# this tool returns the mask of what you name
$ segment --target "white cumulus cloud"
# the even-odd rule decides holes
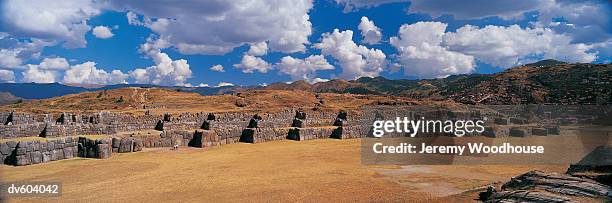
[[[386,55],[381,50],[375,49],[369,49],[362,45],[358,45],[352,40],[353,32],[350,30],[340,32],[337,28],[331,33],[324,33],[320,42],[314,45],[315,48],[320,49],[323,55],[329,55],[339,62],[339,65],[342,69],[342,73],[339,78],[350,79],[356,79],[360,77],[373,77],[378,76],[380,72],[382,72],[386,64]]]
[[[56,82],[57,74],[58,74],[56,71],[40,69],[38,65],[26,64],[27,69],[23,72],[22,73],[24,82],[43,83],[52,83]]]
[[[15,69],[20,69],[24,62],[31,59],[35,59],[39,58],[44,47],[49,46],[54,44],[54,42],[39,39],[21,40],[11,36],[7,33],[2,33],[2,36],[0,36],[0,68]]]
[[[392,37],[390,40],[391,45],[397,49],[399,62],[404,68],[405,75],[417,76],[425,78],[435,78],[444,77],[454,74],[464,74],[473,72],[475,63],[474,57],[457,52],[451,51],[440,45],[443,39],[447,24],[436,22],[420,22],[410,25],[401,25],[398,37]]]
[[[84,63],[75,65],[66,70],[63,78],[63,82],[66,83],[92,84],[113,84],[126,83],[128,75],[123,73],[119,70],[114,70],[109,73],[104,70],[96,68],[96,63],[88,61]]]
[[[550,29],[544,28],[522,28],[517,25],[508,26],[508,27],[488,25],[483,28],[479,28],[475,26],[467,25],[460,28],[455,32],[449,32],[444,34],[444,44],[451,50],[474,56],[480,61],[498,67],[507,68],[516,65],[521,61],[534,56],[541,55],[545,58],[551,58],[569,62],[593,62],[596,58],[596,53],[589,53],[591,46],[580,43],[572,43],[571,37],[556,33]]]
[[[253,73],[257,71],[261,73],[266,73],[273,68],[271,64],[270,64],[264,60],[262,58],[246,54],[242,57],[240,64],[234,64],[234,67],[241,70],[242,72],[247,73]]]
[[[284,1],[270,0],[241,0],[229,1],[209,0],[203,1],[193,0],[177,3],[172,1],[151,3],[144,0],[129,1],[113,0],[112,5],[115,10],[133,11],[128,14],[128,21],[135,25],[143,25],[149,28],[162,39],[166,40],[182,54],[224,54],[239,46],[250,43],[255,43],[267,41],[270,49],[274,51],[291,52],[305,51],[305,45],[309,43],[308,38],[312,32],[308,13],[312,6],[312,0],[288,0]]]
[[[222,65],[218,64],[216,65],[212,65],[214,66],[210,67],[210,71],[211,70],[219,72],[225,72],[224,67]]]
[[[15,76],[13,71],[9,70],[0,70],[0,82],[5,83],[14,83],[15,81]]]
[[[2,19],[8,30],[10,30],[11,34],[18,37],[33,37],[41,39],[48,39],[63,42],[65,47],[70,48],[76,48],[85,47],[87,43],[85,39],[85,35],[91,28],[87,23],[88,19],[101,13],[101,5],[97,2],[93,0],[52,1],[24,0],[7,0],[2,3]]]
[[[261,56],[266,55],[268,50],[268,46],[266,42],[258,42],[260,43],[255,43],[250,45],[250,49],[248,50],[247,54],[254,56]]]
[[[125,83],[128,75],[123,73],[119,70],[112,70],[109,74],[107,71],[97,68],[95,62],[87,62],[80,64],[73,65],[71,66],[65,58],[57,57],[53,58],[45,58],[38,64],[25,64],[26,69],[22,73],[24,82],[47,83],[59,82],[68,83],[91,84],[112,84]]]
[[[92,32],[95,37],[103,39],[107,39],[113,37],[114,35],[109,27],[103,26],[97,26],[93,28]]]
[[[579,43],[572,43],[571,37],[557,33],[547,28],[522,28],[516,25],[506,27],[489,25],[482,28],[470,25],[463,26],[454,32],[446,32],[447,24],[438,22],[419,22],[414,24],[401,26],[398,37],[391,37],[390,42],[398,51],[397,59],[407,75],[411,75],[425,78],[444,77],[455,74],[464,74],[474,72],[475,60],[497,67],[508,68],[529,61],[551,58],[571,62],[593,62],[598,56],[591,50],[595,46]]]
[[[214,87],[219,87],[232,86],[236,86],[232,83],[226,82],[220,82]]]
[[[191,78],[192,72],[186,59],[173,60],[165,53],[161,52],[161,49],[169,46],[167,41],[159,39],[148,38],[146,43],[140,46],[142,47],[138,50],[154,60],[155,65],[145,68],[139,68],[128,72],[129,76],[133,78],[137,83],[146,84],[166,85],[175,86],[184,86],[187,79]]]
[[[40,64],[39,63],[39,68],[47,70],[64,70],[69,68],[70,66],[68,62],[65,58],[57,57],[55,58],[44,58]]]
[[[294,58],[290,56],[286,56],[282,58],[280,62],[275,65],[279,70],[280,73],[286,74],[290,76],[292,80],[304,80],[310,83],[320,82],[322,79],[316,77],[316,71],[321,70],[330,70],[335,68],[327,62],[323,55],[312,55],[304,59]]]
[[[373,21],[369,20],[367,17],[363,16],[359,25],[358,26],[358,27],[361,32],[362,37],[363,35],[363,41],[368,44],[378,44],[380,41],[382,37],[381,29],[375,25]]]
[[[182,59],[177,60],[173,60],[165,53],[159,52],[151,55],[156,65],[148,67],[143,69],[141,68],[130,71],[129,75],[136,80],[137,83],[140,83],[162,85],[185,86],[184,85],[187,79],[191,77],[192,72],[189,65],[186,60]]]

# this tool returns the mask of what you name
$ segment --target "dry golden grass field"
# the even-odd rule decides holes
[[[0,181],[57,181],[63,183],[63,193],[61,197],[45,198],[11,198],[9,202],[32,202],[36,201],[67,202],[113,201],[130,202],[163,202],[167,201],[198,202],[272,201],[327,202],[333,201],[350,202],[372,202],[423,201],[427,202],[472,201],[477,197],[477,191],[471,190],[493,182],[507,181],[513,176],[535,169],[553,172],[563,172],[568,166],[363,166],[360,161],[360,139],[344,140],[325,139],[298,142],[292,141],[277,141],[258,144],[247,144],[243,143],[227,145],[220,148],[208,149],[185,148],[173,151],[166,148],[150,149],[143,152],[124,154],[114,154],[111,158],[102,160],[78,158],[22,167],[0,166]]]
[[[405,98],[389,96],[361,95],[326,93],[316,94],[312,92],[302,91],[272,90],[248,90],[233,94],[202,96],[197,93],[181,92],[174,90],[155,88],[138,88],[132,87],[101,91],[87,92],[76,94],[72,94],[46,99],[25,101],[21,103],[0,106],[0,111],[10,111],[40,113],[85,112],[97,112],[101,111],[122,112],[142,114],[147,111],[155,115],[160,115],[165,113],[202,112],[226,112],[247,111],[270,112],[294,108],[300,108],[309,109],[314,108],[340,110],[356,109],[364,105],[385,103],[402,104],[420,104],[422,101]],[[242,102],[242,107],[236,104]]]

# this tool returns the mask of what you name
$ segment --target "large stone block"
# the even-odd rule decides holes
[[[495,130],[491,127],[485,127],[485,129],[482,134],[482,135],[486,137],[490,137],[493,138],[498,137],[498,136]]]
[[[342,139],[343,137],[343,127],[341,126],[333,130],[332,134],[329,136],[332,138],[338,139]]]
[[[75,147],[72,147],[73,157],[78,157],[79,153],[78,151],[78,147],[77,146],[73,146]]]
[[[302,111],[297,111],[295,117],[295,118],[303,120],[307,119],[306,118],[306,113]]]
[[[202,126],[201,124],[200,129],[206,130],[210,130],[211,127],[209,122],[207,121],[203,121]]]
[[[111,150],[110,149],[109,144],[98,144],[95,149],[96,153],[96,157],[94,158],[105,159],[110,158],[111,154]]]
[[[48,141],[47,144],[47,150],[50,151],[55,149],[55,143],[51,141]]]
[[[293,129],[289,129],[287,137],[287,139],[299,141],[303,140],[301,136],[300,135],[300,129],[296,128],[291,128]]]
[[[550,135],[560,135],[560,127],[558,126],[548,126],[547,128],[546,126],[547,133]]]
[[[190,140],[188,144],[189,146],[196,147],[204,148],[219,145],[219,141],[215,132],[216,131],[208,131],[206,130],[202,131],[198,130],[193,133],[193,139]]]
[[[171,120],[171,115],[169,113],[165,113],[163,117],[163,121],[168,122],[172,121]]]
[[[96,140],[96,144],[111,144],[112,142],[111,138],[101,138],[103,139],[98,139]]]
[[[508,125],[508,119],[506,118],[495,118],[494,121],[495,124],[498,125]]]
[[[510,119],[510,123],[518,125],[524,125],[528,123],[528,121],[526,119],[522,118],[515,117],[511,117]]]
[[[27,153],[27,149],[25,148],[16,148],[15,151],[16,153],[15,154],[19,156],[20,155],[25,155]]]
[[[159,141],[161,141],[160,144],[161,146],[158,147],[173,147],[172,142],[172,138],[163,138]]]
[[[63,149],[63,154],[65,155],[63,155],[65,159],[73,158],[73,148],[71,147],[67,147]]]
[[[347,112],[345,111],[340,111],[338,115],[337,114],[337,118],[345,120],[347,120]]]
[[[304,122],[301,120],[297,118],[294,118],[292,123],[291,127],[303,128],[304,126]]]
[[[121,138],[113,137],[112,140],[112,147],[115,148],[119,148],[121,140]]]
[[[37,164],[42,163],[43,160],[42,153],[38,151],[36,151],[31,153],[31,159],[32,159],[31,163],[33,164]]]
[[[132,152],[133,142],[133,138],[129,137],[124,137],[126,138],[122,138],[120,144],[119,149],[119,153],[123,153]]]
[[[5,155],[9,155],[10,151],[11,153],[11,148],[9,147],[7,143],[0,143],[0,154]]]
[[[254,143],[255,143],[256,140],[255,135],[255,130],[253,129],[248,128],[243,130],[239,140],[239,142]]]
[[[95,145],[87,145],[86,148],[86,156],[84,157],[89,158],[95,158],[96,156]]]
[[[32,147],[32,151],[40,151],[40,141],[34,141],[31,143]]]
[[[164,129],[164,122],[162,120],[158,120],[154,129],[159,131],[163,131]]]
[[[19,144],[17,146],[18,148],[22,148],[26,150],[26,152],[29,144],[29,142],[25,141],[19,141]],[[30,150],[31,152],[31,149]]]
[[[48,142],[40,142],[39,144],[39,148],[41,152],[48,151]]]
[[[216,117],[213,113],[209,113],[207,116],[207,120],[215,120],[216,118]]]
[[[15,148],[16,147],[18,143],[14,141],[10,141],[6,142],[6,143],[9,148]]]
[[[78,150],[77,149],[78,153],[78,157],[87,157],[87,150],[85,146],[84,147],[84,143],[80,142],[77,144]]]
[[[15,165],[20,166],[24,166],[30,164],[30,156],[26,155],[19,155],[15,157]]]
[[[525,137],[530,136],[529,130],[525,128],[515,127],[513,128],[511,128],[509,132],[509,136],[516,137]]]
[[[247,127],[248,128],[257,128],[258,126],[259,120],[255,118],[251,118]]]
[[[142,151],[142,149],[144,146],[143,141],[140,139],[134,139],[133,150],[134,152],[141,151]]]
[[[532,130],[532,134],[538,136],[547,136],[547,130],[544,128],[533,128]]]
[[[346,121],[346,120],[340,118],[336,118],[333,124],[333,126],[345,126],[347,124]]]
[[[56,158],[55,160],[61,160],[65,158],[64,155],[63,149],[57,149],[52,152],[54,153]]]
[[[42,162],[45,163],[51,161],[51,152],[43,152],[42,155]]]

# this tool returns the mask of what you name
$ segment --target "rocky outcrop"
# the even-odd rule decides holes
[[[543,192],[533,191],[526,191],[520,190],[522,191],[505,191],[492,193],[484,202],[491,203],[496,203],[529,202],[564,203],[568,203],[579,202],[577,201],[573,201],[569,198],[557,195],[547,193]]]
[[[612,189],[608,186],[602,184],[590,179],[577,177],[564,174],[546,173],[539,171],[531,171],[525,174],[512,178],[512,180],[506,183],[502,187],[503,190],[515,190],[538,189],[561,194],[594,197],[599,197],[604,196],[612,197]]]
[[[503,184],[499,192],[494,189],[489,188],[486,192],[480,193],[480,199],[486,202],[579,202],[590,198],[601,201],[603,199],[612,200],[612,188],[608,186],[588,178],[574,176],[565,174],[547,173],[539,171],[531,171],[513,178],[508,182]],[[579,197],[583,199],[577,199]]]
[[[612,146],[599,146],[580,160],[578,163],[570,165],[566,173],[574,176],[590,178],[608,186],[612,186]]]

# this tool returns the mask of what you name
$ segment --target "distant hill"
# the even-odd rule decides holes
[[[248,87],[225,86],[223,87],[183,87],[163,86],[147,84],[124,84],[108,85],[104,86],[96,85],[70,84],[50,83],[46,84],[40,83],[0,83],[0,92],[7,92],[14,96],[25,99],[43,99],[79,93],[102,90],[109,90],[130,87],[155,88],[159,88],[183,91],[188,92],[194,92],[203,95],[210,95],[231,93],[248,88]]]
[[[264,90],[274,90],[305,91],[317,93],[346,93],[366,95],[387,95],[404,97],[416,99],[453,100],[457,102],[469,104],[612,104],[612,64],[595,64],[579,63],[571,64],[554,60],[544,60],[538,62],[512,68],[493,74],[481,74],[455,75],[439,79],[413,80],[402,79],[398,80],[392,80],[381,77],[365,77],[350,81],[337,79],[313,84],[302,81],[298,81],[291,83],[274,83],[265,87],[242,87],[236,86],[214,87],[169,87],[144,84],[125,84],[109,85],[101,87],[76,85],[81,87],[70,86],[57,83],[46,84],[24,83],[0,83],[0,92],[7,92],[16,97],[27,99],[42,99],[78,93],[102,90],[109,90],[129,87],[158,88],[184,92],[193,92],[202,95],[214,95],[235,93],[251,89]]]
[[[12,94],[8,92],[0,92],[0,105],[9,104],[11,104],[16,103],[23,100],[22,98],[17,97]]]
[[[347,81],[343,80],[334,80],[313,84],[310,89],[315,92],[347,93],[373,95],[389,95],[420,99],[451,100],[462,103],[473,104],[612,104],[612,64],[591,64],[581,63],[571,64],[554,60],[545,60],[512,68],[499,73],[491,74],[454,75],[446,78],[421,80],[390,80],[383,77],[363,77],[356,80]],[[302,81],[289,84],[282,84],[265,87],[265,89],[272,89],[293,90],[300,89],[304,90],[309,88],[294,88],[298,86],[304,86]]]
[[[567,64],[566,62],[556,60],[552,59],[545,59],[547,60],[542,60],[534,63],[526,64],[525,65],[525,66],[542,67],[547,66],[551,66]]]
[[[15,96],[26,99],[41,99],[54,97],[83,92],[88,91],[88,89],[82,87],[78,87],[68,86],[62,84],[56,83],[40,84],[42,83],[0,83],[0,92],[8,92]]]
[[[298,81],[291,83],[277,82],[264,87],[260,87],[261,89],[274,90],[296,90],[309,91],[313,91],[313,85],[310,84],[302,80]]]

